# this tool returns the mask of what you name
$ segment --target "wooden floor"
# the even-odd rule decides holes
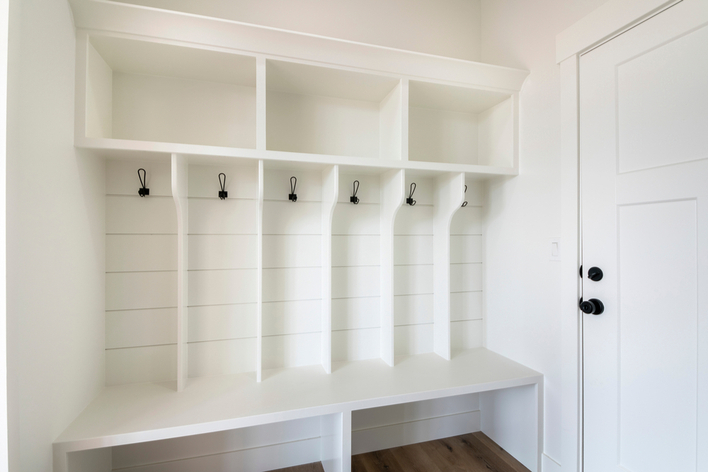
[[[517,472],[529,472],[529,470],[481,432],[459,436],[352,456],[352,472]],[[278,470],[273,472],[324,472],[321,463],[316,463]]]

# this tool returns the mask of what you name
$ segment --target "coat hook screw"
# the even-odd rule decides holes
[[[468,202],[466,201],[464,201],[461,206],[462,207],[466,207],[468,204]],[[465,195],[467,191],[467,185],[465,185]]]
[[[411,183],[410,188],[409,195],[407,199],[406,198],[406,203],[411,206],[415,206],[417,202],[412,198],[417,187],[416,183]]]
[[[146,170],[142,168],[140,168],[137,172],[141,184],[141,188],[139,188],[138,193],[140,197],[144,197],[149,195],[150,193],[149,188],[146,187]],[[142,174],[141,176],[141,172],[142,170]]]
[[[297,183],[297,179],[294,175],[290,178],[291,192],[289,195],[289,200],[293,202],[297,202],[297,196],[295,192]]]
[[[356,180],[353,183],[353,193],[351,197],[350,198],[350,202],[354,204],[358,204],[360,200],[357,196],[358,191],[359,187],[359,182],[360,181]]]
[[[226,181],[226,174],[221,172],[218,176],[220,185],[220,190],[218,193],[218,197],[222,200],[226,200],[224,199],[228,198],[228,193],[225,189]],[[222,179],[222,175],[223,177],[223,182]]]

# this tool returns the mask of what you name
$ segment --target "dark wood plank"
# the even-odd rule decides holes
[[[459,436],[352,456],[352,472],[530,472],[527,468],[483,433],[479,432]],[[270,472],[325,472],[320,462]]]
[[[405,471],[416,472],[442,472],[434,460],[430,456],[426,454],[418,444],[415,444],[391,449],[391,452]]]
[[[482,468],[478,467],[479,463],[475,461],[471,461],[467,455],[463,451],[458,448],[458,445],[447,439],[442,439],[425,443],[421,443],[421,447],[432,457],[437,458],[436,462],[440,465],[442,472],[489,472]]]
[[[324,472],[323,466],[320,461],[315,463],[305,464],[303,465],[285,468],[271,471],[272,472]]]
[[[471,433],[471,435],[478,440],[497,456],[504,460],[507,464],[511,466],[514,472],[530,472],[528,468],[527,468],[510,454],[485,434],[481,432]]]
[[[360,454],[352,456],[352,472],[369,472],[366,466],[365,458],[366,454]]]
[[[485,446],[480,444],[476,439],[462,436],[448,439],[457,446],[459,453],[465,455],[472,462],[482,469],[488,472],[514,472],[502,459],[495,457],[491,451]]]
[[[353,457],[352,472],[402,472],[406,470],[397,460],[389,449],[358,455],[361,462],[357,463],[360,464],[365,468],[361,469],[354,469],[354,459]]]
[[[506,461],[506,457],[502,457],[497,451],[503,451],[501,448],[488,438],[483,442],[476,435],[470,434],[449,439],[456,442],[461,450],[478,461],[483,462],[489,471],[502,472],[530,472],[525,467],[504,451],[504,454],[514,461]],[[489,446],[494,445],[494,450]]]

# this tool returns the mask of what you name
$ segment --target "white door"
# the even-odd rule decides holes
[[[584,275],[583,298],[603,301],[604,314],[583,314],[584,350],[584,472],[708,472],[708,0],[685,0],[580,57],[580,113],[582,233]],[[588,277],[589,268],[598,266],[605,275],[597,282]]]

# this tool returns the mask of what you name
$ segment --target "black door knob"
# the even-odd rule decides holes
[[[588,278],[591,280],[596,282],[602,280],[603,276],[603,272],[600,268],[596,267],[591,267],[588,271]]]
[[[581,311],[587,314],[599,315],[604,312],[604,304],[599,300],[594,298],[585,301],[581,301],[580,306]]]

